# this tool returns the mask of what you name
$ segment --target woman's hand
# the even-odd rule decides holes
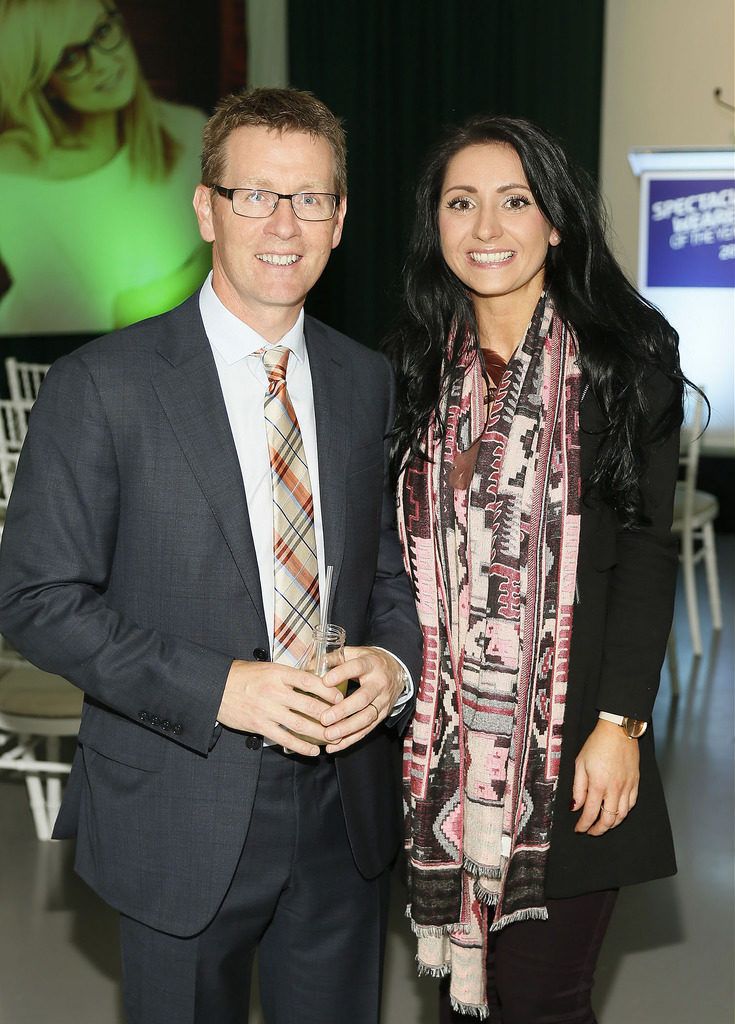
[[[635,804],[637,799],[639,778],[639,754],[638,741],[629,739],[618,725],[603,720],[598,722],[577,756],[575,766],[572,810],[583,809],[574,830],[596,836],[601,835],[620,824]]]

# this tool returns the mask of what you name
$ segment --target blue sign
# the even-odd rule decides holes
[[[735,287],[735,182],[732,178],[682,178],[649,180],[648,206],[648,238],[647,287]]]

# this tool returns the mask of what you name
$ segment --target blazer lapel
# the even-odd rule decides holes
[[[174,433],[214,515],[265,630],[266,626],[256,557],[241,471],[212,352],[199,314],[198,294],[170,315],[170,330],[160,338],[158,349],[165,362],[160,373],[153,379],[153,385]]]
[[[332,601],[336,590],[344,554],[346,505],[346,476],[349,430],[348,402],[351,391],[351,367],[344,357],[339,345],[325,326],[309,317],[305,318],[305,334],[312,384],[317,436],[321,512],[326,564],[333,566]]]

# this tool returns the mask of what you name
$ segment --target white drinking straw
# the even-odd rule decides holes
[[[324,593],[323,597],[320,602],[320,628],[323,632],[326,628],[329,620],[329,614],[330,596],[333,572],[333,565],[328,565],[326,571]]]

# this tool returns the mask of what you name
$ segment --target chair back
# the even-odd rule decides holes
[[[11,492],[18,460],[18,452],[8,452],[0,450],[0,528]]]
[[[49,368],[50,364],[21,362],[13,357],[7,357],[5,361],[6,372],[10,397],[16,401],[29,400],[35,400],[44,377]]]
[[[28,427],[28,421],[33,402],[28,400],[0,399],[0,451],[9,452],[19,452],[25,439]]]
[[[700,455],[704,402],[703,395],[697,390],[694,399],[694,405],[691,420],[686,430],[687,441],[680,455],[679,462],[684,469],[683,489],[684,493],[684,514],[688,519],[692,515],[697,482],[698,467]]]

